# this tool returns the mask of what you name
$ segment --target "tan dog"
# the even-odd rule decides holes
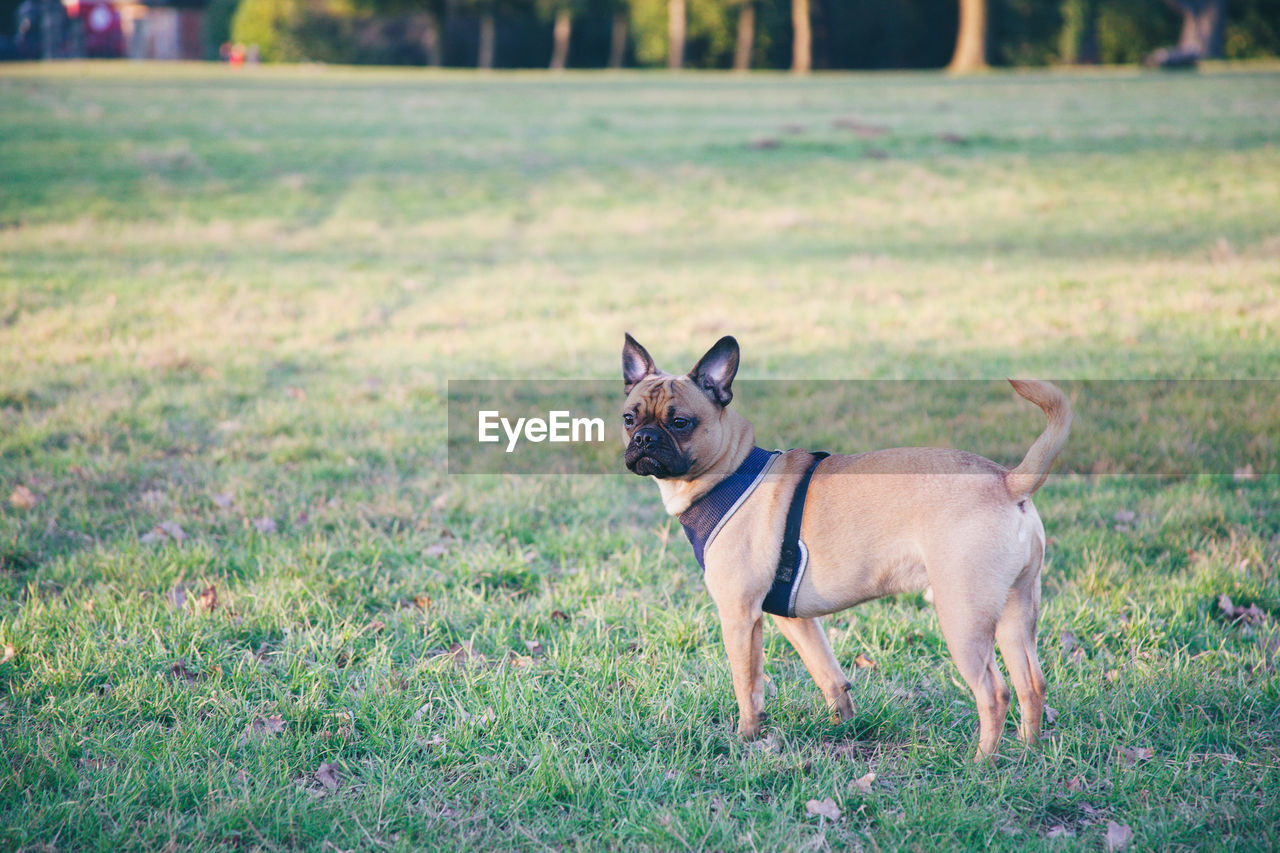
[[[1043,526],[1030,497],[1043,483],[1070,430],[1071,406],[1060,390],[1045,381],[1011,381],[1016,393],[1043,408],[1049,425],[1012,471],[978,455],[948,449],[902,448],[826,458],[812,473],[799,530],[801,559],[786,615],[775,615],[777,626],[798,652],[839,720],[853,716],[849,686],[817,618],[874,598],[904,592],[930,591],[951,656],[975,697],[980,719],[978,760],[996,752],[1010,700],[993,653],[997,640],[1021,707],[1020,736],[1028,744],[1038,739],[1047,689],[1035,648],[1045,536]],[[755,479],[710,534],[702,554],[706,584],[718,609],[739,709],[738,733],[749,740],[760,734],[763,699],[762,609],[781,574],[779,557],[792,496],[816,457],[802,449],[768,455],[755,448],[752,424],[728,406],[739,361],[739,346],[731,336],[720,339],[686,377],[662,373],[642,346],[627,334],[623,354],[627,468],[656,479],[666,511],[682,518],[697,553],[701,548],[688,520],[722,497],[724,489],[749,478],[748,461],[766,460]]]

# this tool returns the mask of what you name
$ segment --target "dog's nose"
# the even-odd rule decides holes
[[[647,449],[661,438],[660,432],[655,427],[645,427],[635,432],[632,437],[632,442],[639,450]]]

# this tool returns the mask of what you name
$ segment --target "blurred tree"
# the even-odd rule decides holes
[[[1177,50],[1189,56],[1200,58],[1221,58],[1223,54],[1225,14],[1226,0],[1166,0],[1167,5],[1179,13],[1183,19]]]
[[[667,65],[670,70],[678,70],[683,67],[687,26],[687,17],[686,0],[667,0],[668,6],[668,44]]]
[[[793,40],[791,71],[796,74],[804,75],[810,72],[812,65],[812,36],[809,0],[791,0]]]
[[[1098,18],[1098,0],[1063,0],[1061,7],[1061,26],[1058,42],[1058,59],[1065,64],[1095,64],[1100,61],[1097,30]]]
[[[567,66],[574,14],[580,10],[576,7],[580,5],[572,0],[540,0],[539,4],[544,14],[549,14],[553,19],[553,45],[549,66],[550,70],[564,70]]]
[[[735,48],[733,69],[739,71],[748,71],[751,66],[751,58],[755,35],[755,7],[754,0],[739,0]]]
[[[284,61],[289,62],[308,59],[296,37],[294,26],[301,13],[300,4],[294,0],[241,0],[232,19],[231,36],[233,41],[247,45],[256,45],[262,60],[272,62]]]
[[[623,65],[626,53],[629,12],[629,0],[616,0],[612,14],[612,22],[610,36],[610,47],[607,67],[614,69],[620,69]]]
[[[443,50],[442,21],[447,11],[446,0],[355,0],[358,7],[376,16],[405,18],[405,31],[419,33],[416,40],[421,50],[426,65],[436,67],[442,65],[444,60]]]
[[[953,73],[969,73],[987,68],[987,0],[959,0],[959,24],[954,52],[947,70]]]

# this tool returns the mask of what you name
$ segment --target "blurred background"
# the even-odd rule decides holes
[[[1179,67],[1204,59],[1273,57],[1280,53],[1280,0],[984,0],[0,0],[0,56],[5,58],[112,57],[254,61],[315,61],[328,63],[502,68],[688,67],[692,68],[865,69],[1059,65],[1138,62]]]

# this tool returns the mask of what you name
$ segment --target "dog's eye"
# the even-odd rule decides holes
[[[633,414],[629,413],[623,413],[623,420],[624,426],[629,427],[633,426],[635,421]]]
[[[672,419],[671,424],[674,429],[681,430],[688,428],[691,424],[691,420],[683,417],[676,417]]]

